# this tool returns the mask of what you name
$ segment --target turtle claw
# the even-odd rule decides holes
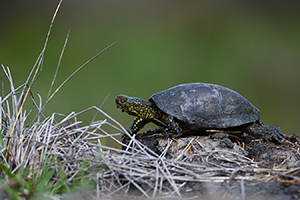
[[[281,144],[285,139],[286,135],[282,133],[280,129],[272,126],[265,126],[267,127],[263,127],[265,128],[265,132],[262,134],[262,138],[272,141],[277,142],[275,143]]]
[[[284,134],[280,131],[278,137],[283,140],[285,140],[286,135]]]
[[[183,134],[181,132],[176,134],[171,133],[164,129],[162,129],[163,132],[166,136],[168,138],[176,142],[177,142],[176,139],[177,139]]]
[[[280,141],[285,139],[283,138],[282,137],[282,136],[274,134],[265,134],[263,138],[268,140],[271,141],[276,142],[274,143],[281,144],[282,142]]]
[[[172,136],[168,131],[163,128],[162,127],[162,131],[166,136],[168,138],[174,138]]]
[[[182,136],[182,133],[180,132],[176,134],[175,133],[174,138],[178,138]]]
[[[271,139],[276,142],[278,143],[282,143],[281,142],[280,140],[284,141],[286,139],[284,138],[285,136],[281,131],[279,128],[274,127],[270,126],[271,131],[270,129],[269,133],[271,134],[272,134],[272,135]]]
[[[281,144],[283,140],[284,142],[285,140],[285,138],[283,138],[287,135],[285,135],[280,131],[281,132],[274,133],[274,132],[270,134],[272,134],[270,138],[271,140],[276,142],[277,143]]]

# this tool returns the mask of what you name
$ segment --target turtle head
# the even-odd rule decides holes
[[[116,103],[118,109],[119,107],[122,111],[134,116],[141,117],[145,116],[145,112],[148,112],[152,105],[152,103],[141,98],[133,97],[129,97],[125,95],[120,95],[115,98]]]

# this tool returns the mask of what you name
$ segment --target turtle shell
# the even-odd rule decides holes
[[[246,99],[238,93],[232,90],[215,84],[199,83],[190,83],[176,86],[161,92],[152,95],[148,100],[153,102],[164,112],[189,125],[191,129],[206,128],[225,128],[234,127],[249,123],[254,122],[260,119],[260,111]]]

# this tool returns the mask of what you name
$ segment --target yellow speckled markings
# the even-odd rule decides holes
[[[131,134],[136,134],[139,130],[143,128],[146,123],[152,122],[157,125],[161,127],[164,127],[166,130],[174,135],[180,134],[181,130],[178,124],[174,121],[172,116],[169,115],[161,110],[152,102],[147,101],[143,99],[134,97],[129,97],[124,95],[120,95],[116,97],[116,101],[117,107],[118,108],[122,109],[122,111],[127,113],[136,117],[133,121],[132,125],[128,128],[128,132]]]

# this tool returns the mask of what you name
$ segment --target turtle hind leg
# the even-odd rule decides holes
[[[280,140],[285,140],[284,138],[285,136],[281,131],[279,128],[272,126],[265,126],[261,123],[253,123],[246,127],[245,131],[246,133],[255,137],[277,142],[277,143],[281,143]]]

